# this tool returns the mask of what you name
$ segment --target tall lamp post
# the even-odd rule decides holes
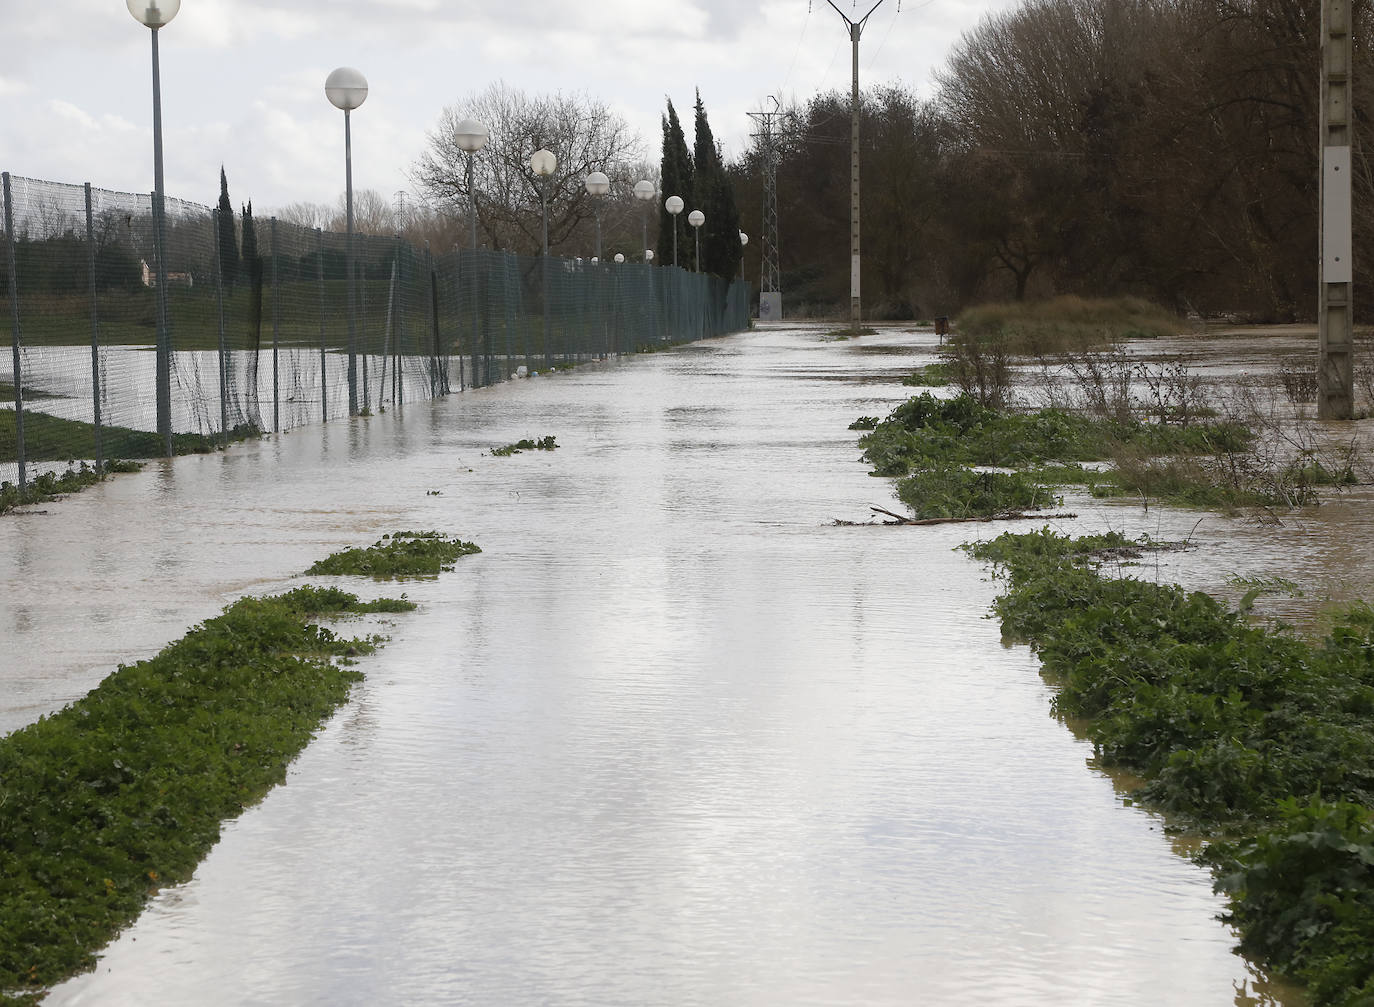
[[[351,111],[361,106],[368,95],[367,80],[360,71],[349,67],[341,67],[330,73],[325,82],[326,95],[331,104],[344,112],[345,132],[346,196],[346,254],[349,348],[348,368],[349,406],[350,415],[358,415],[356,356],[357,352],[356,301],[355,281],[354,220],[351,149]]]
[[[556,157],[552,152],[546,149],[541,149],[533,154],[530,159],[530,168],[539,179],[543,222],[543,254],[546,258],[549,254],[548,221],[548,180],[555,172],[557,165]]]
[[[542,213],[542,238],[543,260],[541,264],[542,275],[544,352],[546,365],[551,365],[549,282],[548,191],[548,180],[556,171],[557,163],[555,155],[547,149],[542,149],[535,152],[530,159],[530,168],[539,179]]]
[[[473,382],[477,384],[477,346],[479,326],[477,259],[477,212],[474,176],[474,162],[476,153],[485,147],[489,139],[489,129],[483,124],[470,118],[460,122],[455,129],[454,139],[458,147],[466,153],[466,186],[468,194],[468,206],[470,241],[473,255],[468,271],[471,275],[471,297],[472,313],[471,350],[473,357]],[[487,370],[483,384],[489,384],[491,376],[491,359],[490,346],[485,346]]]
[[[602,206],[604,198],[611,188],[608,176],[604,172],[594,171],[587,176],[584,183],[587,192],[592,196],[595,210],[596,228],[595,258],[599,261],[602,255],[602,241],[601,220]]]
[[[673,225],[673,266],[678,267],[677,229],[676,224],[676,218],[681,213],[685,206],[683,199],[679,196],[674,195],[667,198],[664,205],[667,212],[674,218]]]
[[[641,180],[635,183],[633,190],[634,196],[643,203],[642,221],[643,239],[642,247],[647,251],[649,247],[647,239],[648,204],[656,198],[656,188],[653,182],[648,180]]]
[[[158,34],[160,29],[171,21],[179,11],[180,0],[126,0],[126,5],[131,15],[151,31],[154,162],[154,189],[153,208],[156,284],[155,300],[157,349],[156,356],[156,394],[157,428],[168,456],[172,455],[172,431],[170,397],[171,340],[168,322],[164,172],[162,136],[160,70]]]
[[[466,173],[466,186],[468,190],[470,242],[473,250],[477,250],[477,219],[476,196],[474,181],[474,155],[483,149],[487,143],[490,135],[488,127],[478,121],[467,119],[459,123],[455,130],[455,141],[459,148],[467,154]]]
[[[689,222],[694,229],[695,233],[695,267],[694,271],[700,272],[700,229],[705,222],[705,216],[703,212],[699,210],[692,210],[688,217]]]

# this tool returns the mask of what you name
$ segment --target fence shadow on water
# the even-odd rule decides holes
[[[237,437],[290,429],[499,382],[552,367],[683,343],[748,328],[748,286],[675,268],[534,257],[472,249],[433,253],[396,237],[354,236],[355,327],[348,326],[347,236],[268,219],[255,221],[253,239],[220,240],[217,214],[208,207],[168,198],[165,212],[171,427],[174,452],[208,450]],[[11,354],[0,354],[0,482],[23,486],[36,473],[166,454],[166,439],[158,434],[156,298],[157,270],[151,197],[4,175],[6,214],[0,225],[0,315],[11,332]]]

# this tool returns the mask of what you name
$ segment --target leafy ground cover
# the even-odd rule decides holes
[[[343,639],[314,620],[367,612],[400,612],[415,608],[406,600],[367,602],[334,588],[303,587],[275,597],[241,599],[147,661],[121,667],[83,699],[0,740],[0,997],[36,998],[51,984],[92,966],[95,952],[135,919],[150,896],[163,886],[185,881],[218,838],[221,825],[284,779],[287,766],[360,677],[348,659],[375,649],[379,638]]]
[[[555,436],[549,435],[537,440],[526,438],[511,444],[498,448],[491,449],[491,454],[500,457],[504,457],[532,450],[552,451],[558,448]]]
[[[1360,604],[1338,614],[1324,640],[1309,642],[1283,629],[1253,625],[1243,614],[1263,585],[1255,587],[1235,612],[1205,594],[1124,576],[1105,576],[1104,568],[1126,562],[1149,543],[1133,543],[1116,534],[1071,539],[1046,532],[1006,535],[967,547],[974,557],[993,564],[1008,586],[994,606],[1006,637],[1031,643],[1056,690],[1055,711],[1082,722],[1103,764],[1125,768],[1146,779],[1136,797],[1215,839],[1203,855],[1230,907],[1227,919],[1240,930],[1242,950],[1278,971],[1307,983],[1316,1004],[1346,1007],[1374,1002],[1374,632],[1374,610]]]
[[[452,570],[457,558],[482,552],[475,544],[448,537],[437,531],[421,532],[402,531],[387,535],[372,546],[341,551],[315,563],[306,571],[306,575],[346,575],[369,576],[375,579],[391,579],[414,576],[433,576]]]
[[[1240,423],[1213,422],[1182,427],[1135,420],[1107,419],[1055,409],[1021,412],[983,406],[968,394],[943,399],[926,392],[901,404],[859,441],[866,459],[873,467],[874,475],[894,477],[934,464],[957,464],[1008,467],[1027,467],[1054,462],[1085,462],[1110,460],[1126,446],[1154,455],[1245,450],[1252,436]]]
[[[43,473],[30,480],[23,490],[8,481],[0,482],[0,515],[18,507],[49,501],[80,490],[101,481],[112,473],[137,471],[141,469],[141,463],[127,461],[111,461],[100,472],[84,462],[59,474],[54,472]]]
[[[902,385],[912,387],[943,387],[949,385],[953,379],[953,370],[948,361],[940,361],[914,369],[912,373],[902,378]]]
[[[896,487],[897,496],[910,509],[914,520],[952,519],[959,520],[995,515],[1014,514],[1056,505],[1061,500],[1047,487],[1026,474],[979,471],[960,465],[943,464],[920,469],[898,481]]]

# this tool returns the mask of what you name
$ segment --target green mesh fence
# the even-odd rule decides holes
[[[558,366],[687,342],[749,327],[747,285],[666,267],[523,256],[468,248],[436,254],[394,237],[354,235],[351,313],[348,236],[259,218],[248,235],[241,219],[227,237],[210,207],[166,200],[166,338],[158,336],[158,247],[150,197],[5,175],[0,256],[0,318],[10,333],[11,353],[0,354],[0,483],[23,486],[42,472],[214,448],[235,438],[299,427],[491,384]],[[165,368],[167,392],[158,395],[158,376]]]

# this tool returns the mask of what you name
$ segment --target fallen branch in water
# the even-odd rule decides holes
[[[1018,512],[981,516],[916,519],[908,518],[877,506],[870,505],[870,510],[894,520],[881,522],[887,526],[907,525],[912,526],[923,526],[956,523],[987,523],[996,521],[1041,519],[1045,520],[1078,518],[1077,514],[1069,513],[1051,514]],[[835,526],[859,526],[873,522],[854,522],[835,519]]]

